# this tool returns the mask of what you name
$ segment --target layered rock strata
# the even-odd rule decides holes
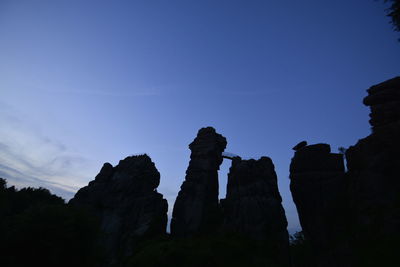
[[[189,165],[186,172],[185,180],[182,185],[174,205],[172,221],[171,222],[171,233],[173,236],[184,237],[207,233],[210,234],[218,228],[221,219],[219,206],[218,195],[219,188],[218,179],[218,171],[223,159],[222,154],[227,144],[225,137],[219,134],[211,127],[199,129],[196,139],[189,145],[191,152]]]
[[[399,173],[400,157],[400,77],[397,77],[374,86],[367,90],[368,95],[364,100],[364,104],[370,107],[371,111],[370,116],[370,123],[372,127],[372,133],[367,137],[358,141],[356,145],[350,147],[346,153],[348,172],[350,187],[349,202],[354,227],[354,235],[360,239],[364,239],[366,230],[370,239],[383,239],[396,237],[400,238],[400,177]]]
[[[268,241],[279,255],[279,259],[281,263],[285,262],[288,263],[289,255],[289,250],[287,226],[287,222],[284,210],[281,203],[282,199],[278,191],[277,178],[272,160],[267,157],[262,157],[258,160],[243,160],[238,157],[234,157],[228,175],[227,192],[226,199],[221,200],[221,204],[223,212],[223,223],[222,227],[223,231],[238,233],[256,240]]]
[[[347,181],[345,175],[343,154],[332,153],[329,144],[316,144],[299,148],[292,159],[290,167],[290,176],[291,182],[290,187],[293,199],[296,205],[303,232],[306,238],[310,241],[316,255],[317,266],[347,266],[340,261],[343,260],[345,252],[340,250],[344,249],[343,236],[346,232],[346,213]]]

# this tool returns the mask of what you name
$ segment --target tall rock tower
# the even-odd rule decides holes
[[[369,136],[358,141],[356,145],[352,146],[347,150],[346,154],[350,187],[349,204],[355,230],[353,234],[360,239],[365,238],[365,232],[372,239],[385,239],[400,238],[400,176],[399,172],[400,160],[400,76],[371,87],[367,90],[368,94],[363,103],[371,108],[370,121],[372,132]]]
[[[228,176],[227,192],[226,199],[221,200],[221,204],[223,212],[223,223],[222,227],[223,231],[237,233],[255,240],[267,241],[280,263],[285,263],[284,266],[287,266],[289,262],[289,248],[286,216],[282,204],[282,199],[279,192],[277,182],[277,178],[272,160],[268,157],[262,157],[258,160],[243,160],[239,157],[233,157],[232,164]]]
[[[211,233],[217,229],[221,219],[218,196],[219,189],[218,178],[218,171],[223,159],[222,154],[227,144],[225,137],[219,134],[211,127],[199,129],[196,139],[189,145],[191,152],[189,165],[186,172],[185,180],[182,185],[174,206],[171,224],[171,234],[175,236],[184,237],[205,233]]]
[[[334,266],[348,266],[341,260],[344,258],[342,248],[345,249],[342,242],[345,231],[347,217],[346,213],[347,182],[345,177],[344,162],[343,155],[332,153],[329,144],[314,144],[316,145],[303,146],[297,149],[290,165],[290,176],[291,182],[290,187],[293,199],[296,205],[303,232],[306,238],[310,241],[316,256],[317,266],[323,266],[327,267]]]

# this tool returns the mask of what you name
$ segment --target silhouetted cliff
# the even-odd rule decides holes
[[[373,132],[367,137],[360,140],[346,151],[347,173],[344,173],[343,160],[340,154],[330,153],[330,145],[322,144],[298,147],[290,167],[291,187],[293,199],[296,205],[305,237],[310,241],[314,251],[314,256],[317,266],[383,266],[392,266],[397,265],[395,248],[400,236],[400,182],[398,168],[400,164],[400,76],[367,89],[368,95],[364,100],[364,104],[371,107],[370,122]]]
[[[67,206],[61,198],[50,194],[49,190],[28,188],[17,191],[14,187],[7,188],[4,180],[0,178],[0,248],[3,253],[2,266],[148,266],[289,266],[290,260],[286,218],[277,184],[277,178],[272,161],[269,157],[246,160],[229,153],[223,154],[228,141],[211,127],[199,129],[196,139],[189,146],[191,154],[186,176],[174,205],[170,237],[166,232],[168,203],[156,190],[160,182],[160,175],[151,159],[146,155],[132,156],[120,161],[117,167],[105,162],[100,172],[87,186],[80,189]],[[290,187],[304,234],[296,234],[297,238],[290,248],[295,256],[293,263],[295,267],[398,266],[397,251],[400,234],[400,180],[398,168],[400,163],[400,76],[369,88],[365,103],[371,110],[372,133],[347,150],[346,155],[348,172],[345,172],[343,154],[332,153],[329,144],[307,145],[306,141],[301,142],[293,148],[295,152],[290,165]],[[226,199],[218,200],[218,171],[223,158],[233,161],[228,176]],[[21,251],[28,257],[19,257]]]
[[[191,152],[189,165],[186,172],[186,176],[178,195],[174,206],[171,224],[171,233],[172,235],[181,237],[204,233],[209,234],[217,230],[220,223],[220,212],[218,194],[219,189],[218,176],[219,167],[223,160],[222,154],[227,144],[225,137],[219,134],[211,127],[199,129],[196,139],[189,145]]]
[[[105,163],[95,180],[90,182],[89,185],[80,189],[69,203],[72,205],[86,208],[93,213],[100,219],[103,235],[99,242],[104,247],[107,259],[110,264],[118,264],[120,259],[132,255],[134,249],[139,239],[144,237],[148,238],[165,234],[166,232],[168,204],[161,194],[156,191],[160,181],[160,175],[151,159],[146,155],[128,157],[120,161],[118,165],[113,168],[110,163]]]
[[[356,145],[350,147],[346,153],[349,184],[349,205],[352,223],[352,234],[358,243],[371,246],[377,241],[381,243],[397,243],[400,236],[400,177],[399,173],[400,155],[400,76],[368,88],[368,94],[363,103],[371,108],[370,123],[372,127],[372,133],[367,137],[358,141]],[[384,249],[386,254],[391,250],[391,245]],[[396,258],[394,253],[392,259]]]
[[[343,244],[341,237],[346,233],[345,227],[348,220],[345,215],[347,191],[347,182],[345,176],[343,154],[331,153],[330,145],[324,144],[316,144],[298,148],[292,160],[290,167],[290,176],[291,182],[290,187],[294,201],[296,205],[303,232],[306,238],[310,241],[315,253],[318,266],[347,266],[346,262],[341,262],[343,257],[341,256]]]
[[[230,169],[228,176],[227,192],[226,199],[221,200],[221,204],[223,212],[223,223],[222,227],[223,231],[238,233],[255,240],[262,240],[270,244],[270,249],[275,251],[278,256],[281,263],[289,264],[289,239],[287,229],[287,222],[284,210],[281,204],[282,200],[278,189],[277,178],[271,158],[266,157],[262,157],[258,160],[243,160],[238,157],[234,157]]]

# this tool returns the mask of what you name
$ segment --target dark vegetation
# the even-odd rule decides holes
[[[271,238],[258,241],[248,236],[208,231],[203,232],[198,229],[189,235],[185,228],[190,220],[179,226],[183,230],[171,236],[165,233],[167,203],[156,190],[159,183],[159,174],[151,160],[144,155],[128,158],[115,167],[105,164],[100,173],[87,187],[80,190],[80,197],[75,199],[75,205],[68,204],[61,198],[52,194],[45,188],[25,188],[18,190],[14,187],[7,187],[6,181],[0,177],[0,267],[27,266],[96,266],[185,267],[244,266],[284,267],[350,266],[354,267],[383,266],[398,266],[398,251],[400,236],[399,226],[400,202],[398,172],[398,113],[398,91],[400,78],[395,78],[368,89],[369,95],[363,103],[371,107],[370,122],[373,127],[373,133],[348,149],[339,148],[340,155],[330,153],[327,144],[308,145],[303,141],[293,148],[298,156],[291,169],[294,178],[301,181],[302,177],[305,183],[294,184],[294,191],[298,193],[300,221],[302,212],[304,232],[299,232],[290,237],[290,247],[286,257],[291,260],[282,263],[282,253]],[[201,137],[197,148],[195,142],[191,144],[196,156],[187,179],[192,183],[204,173],[213,176],[217,182],[218,157],[226,146],[226,141],[219,140],[221,144],[210,161],[204,160],[205,153],[200,153],[207,141]],[[109,209],[102,220],[109,223],[105,229],[111,229],[121,214],[129,215],[125,227],[113,232],[120,236],[114,249],[118,259],[108,257],[100,242],[107,239],[100,227],[100,219],[81,207],[94,203],[99,208],[97,214],[104,214],[104,206]],[[387,11],[395,31],[400,31],[400,0],[383,0],[391,4]],[[131,233],[136,233],[149,224],[148,232],[134,237],[134,243],[125,242],[132,238]],[[319,150],[327,150],[326,161],[321,161],[321,154]],[[342,166],[343,157],[347,160],[348,172]],[[242,209],[244,217],[250,217],[249,209]],[[131,230],[132,222],[145,218]],[[130,176],[149,179],[137,179],[131,183]],[[235,213],[228,222],[234,221],[239,213]],[[128,199],[119,193],[126,189]],[[154,217],[157,226],[153,229],[151,221]],[[199,209],[182,209],[197,213]],[[308,152],[301,158],[301,149]],[[207,164],[217,159],[217,165]],[[213,201],[218,204],[217,194]],[[211,208],[207,215],[213,214]],[[194,176],[193,169],[198,172]],[[127,245],[122,249],[124,241]]]
[[[174,239],[167,236],[162,238],[145,241],[139,246],[132,257],[127,260],[125,266],[158,267],[163,267],[172,266],[177,267],[192,266],[196,267],[209,266],[228,266],[233,267],[237,266],[264,267],[281,267],[275,253],[266,242],[258,242],[239,235],[221,235],[214,236],[178,239]],[[399,236],[394,236],[384,240],[380,238],[371,238],[371,233],[365,232],[364,238],[352,241],[351,247],[356,248],[349,256],[348,260],[349,266],[357,267],[384,266],[382,267],[397,266],[398,262],[397,253]],[[298,232],[290,237],[290,252],[291,262],[293,267],[313,267],[317,266],[313,249],[310,243],[305,237],[303,232]]]
[[[385,2],[389,2],[390,3],[390,7],[387,10],[387,16],[391,18],[391,22],[393,26],[395,31],[400,31],[400,0],[385,0]]]
[[[103,266],[102,251],[95,245],[100,233],[97,220],[84,211],[66,204],[63,199],[50,193],[46,188],[25,188],[18,190],[13,187],[7,187],[5,179],[0,178],[0,249],[2,253],[0,264],[5,267],[24,266]],[[124,260],[123,266],[139,266],[143,267],[158,266],[233,266],[279,266],[276,261],[274,250],[265,242],[259,242],[234,234],[185,238],[172,238],[168,235],[148,240],[143,240],[135,249],[132,256]],[[295,246],[300,247],[300,241]]]
[[[232,234],[230,235],[220,235],[196,237],[184,238],[171,238],[167,237],[148,241],[141,244],[134,255],[128,261],[127,266],[156,267],[172,266],[179,267],[194,266],[192,267],[215,266],[231,266],[229,267],[250,266],[254,267],[263,266],[276,267],[280,266],[276,254],[272,248],[267,242],[257,241],[238,235]]]
[[[18,190],[13,187],[7,187],[5,180],[0,178],[0,248],[2,252],[1,266],[102,266],[102,250],[96,246],[96,241],[99,237],[98,222],[86,212],[66,204],[63,199],[50,193],[46,188],[25,188]],[[124,266],[158,267],[169,266],[181,267],[179,266],[265,266],[276,267],[280,266],[277,261],[273,246],[267,242],[255,241],[243,236],[232,234],[186,238],[172,238],[168,235],[143,241],[138,246],[131,257],[125,259]],[[291,238],[291,250],[293,258],[299,264],[295,266],[306,266],[310,256],[309,246],[300,232]]]
[[[63,199],[50,193],[47,189],[41,188],[35,189],[30,187],[17,190],[13,187],[7,187],[5,180],[0,178],[0,244],[1,258],[0,265],[4,267],[19,266],[96,266],[101,259],[99,255],[95,255],[94,241],[98,233],[96,221],[83,211],[66,205]]]
[[[290,253],[292,260],[293,266],[298,267],[307,267],[314,266],[315,264],[313,260],[313,257],[312,250],[310,242],[306,239],[302,231],[300,231],[291,236],[290,237]]]
[[[5,180],[0,178],[0,232],[1,266],[103,266],[102,252],[100,248],[95,245],[99,235],[98,222],[84,211],[65,204],[63,199],[50,193],[46,188],[24,188],[18,191],[13,187],[7,187]],[[280,267],[273,246],[264,241],[255,241],[246,237],[235,234],[218,235],[186,238],[172,238],[168,235],[142,241],[135,249],[132,256],[124,260],[123,266],[157,267],[212,266],[259,266]],[[397,262],[396,253],[400,236],[395,236],[383,240],[365,231],[365,237],[354,242],[351,246],[356,249],[353,253],[354,266],[396,266]],[[309,267],[315,266],[311,244],[300,231],[290,237],[290,255],[293,266],[298,267]],[[358,228],[357,232],[363,231]]]
[[[100,172],[86,187],[81,188],[68,204],[45,189],[7,187],[5,179],[0,179],[0,266],[97,266],[130,267],[197,266],[334,267],[398,266],[397,254],[400,237],[400,182],[398,173],[400,144],[399,140],[400,132],[400,76],[368,88],[368,95],[363,102],[371,108],[370,121],[372,133],[347,149],[340,148],[342,154],[332,153],[329,144],[302,144],[294,147],[295,153],[290,165],[290,187],[304,232],[297,233],[289,240],[287,232],[274,238],[274,234],[287,226],[280,209],[273,213],[268,213],[280,204],[280,196],[275,183],[276,177],[271,160],[263,156],[257,165],[255,160],[243,160],[234,157],[228,176],[228,192],[221,210],[227,224],[213,228],[194,227],[166,234],[168,202],[156,190],[159,183],[160,175],[151,159],[146,155],[128,157],[115,166],[105,162]],[[216,187],[218,179],[217,173],[222,157],[219,144],[222,138],[212,127],[200,129],[198,135],[190,146],[192,153],[186,179],[181,188],[192,189],[182,193],[186,200],[174,207],[175,218],[184,219],[174,226],[185,227],[197,220],[198,226],[212,215],[213,209],[200,213],[209,201],[210,195],[219,205]],[[263,175],[270,184],[253,183]],[[205,188],[199,179],[215,181]],[[251,232],[242,229],[254,230],[260,225],[268,229]],[[273,196],[266,199],[265,210],[260,205],[266,196]],[[264,215],[269,220],[257,220]],[[348,164],[345,172],[344,155]],[[242,193],[236,199],[234,192]],[[233,203],[228,210],[229,199]]]

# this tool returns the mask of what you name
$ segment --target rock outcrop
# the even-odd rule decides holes
[[[363,266],[367,263],[375,265],[384,262],[385,266],[393,266],[392,262],[398,263],[395,254],[387,255],[388,251],[394,251],[393,247],[400,237],[400,180],[398,168],[400,160],[400,76],[367,89],[368,95],[364,100],[364,104],[371,107],[370,122],[373,132],[367,137],[358,141],[356,145],[350,147],[346,152],[347,167],[348,171],[344,174],[342,155],[330,153],[330,146],[323,144],[302,147],[297,150],[291,164],[290,171],[292,196],[297,208],[304,234],[311,243],[316,255],[316,262],[318,266]],[[366,255],[375,253],[378,248],[382,254]]]
[[[300,142],[293,147],[292,149],[296,151],[306,146],[307,146],[307,141],[302,141]]]
[[[346,223],[345,209],[346,205],[347,182],[345,177],[344,162],[342,154],[331,153],[329,144],[316,144],[314,145],[304,146],[296,151],[290,166],[290,176],[291,182],[290,187],[293,199],[296,205],[300,221],[304,235],[311,243],[317,257],[316,261],[318,266],[348,266],[340,261],[344,258],[341,246],[343,246],[342,235],[345,233]]]
[[[358,141],[356,145],[350,147],[346,153],[349,181],[349,201],[354,229],[354,235],[361,240],[367,230],[369,238],[376,239],[383,239],[387,238],[400,237],[400,177],[399,173],[400,157],[400,77],[395,78],[374,86],[367,90],[368,95],[364,100],[364,104],[371,107],[370,119],[370,123],[372,127],[372,134],[365,138]]]
[[[210,234],[218,228],[220,221],[220,213],[218,197],[219,186],[218,181],[218,173],[219,167],[222,162],[222,153],[226,147],[227,143],[225,138],[219,134],[211,127],[199,129],[196,139],[189,145],[191,152],[189,165],[186,172],[186,176],[174,205],[173,214],[171,224],[171,234],[175,236],[184,237],[205,233]]]
[[[239,157],[233,157],[228,177],[226,200],[221,200],[221,204],[223,212],[223,221],[222,230],[228,232],[233,232],[238,233],[256,240],[261,240],[266,241],[276,250],[280,262],[288,264],[289,254],[289,250],[287,226],[287,222],[284,210],[281,204],[282,200],[278,190],[277,178],[272,160],[267,157],[262,157],[258,160],[243,160]]]
[[[99,241],[100,245],[105,249],[105,257],[108,265],[118,265],[119,258],[130,256],[139,238],[150,236],[161,235],[166,233],[168,203],[161,194],[156,191],[160,181],[160,175],[151,159],[146,155],[140,155],[138,156],[131,156],[120,161],[118,165],[114,167],[110,163],[105,163],[94,181],[90,181],[89,185],[80,189],[69,203],[73,205],[85,208],[96,215],[100,221],[101,229],[103,233]]]

